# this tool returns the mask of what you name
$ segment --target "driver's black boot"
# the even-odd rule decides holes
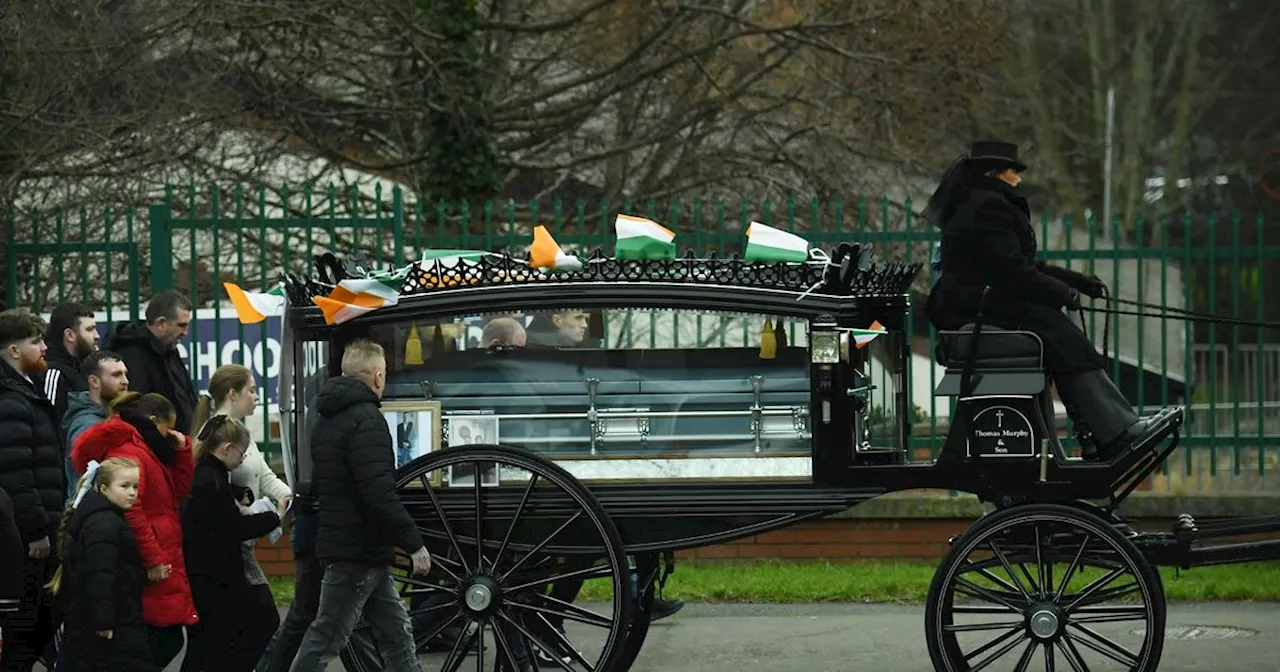
[[[1065,374],[1054,374],[1055,385],[1064,404],[1078,424],[1084,424],[1097,451],[1085,450],[1084,459],[1092,461],[1108,460],[1133,446],[1148,430],[1150,418],[1139,418],[1128,400],[1102,369]]]

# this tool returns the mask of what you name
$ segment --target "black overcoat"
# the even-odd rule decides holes
[[[1105,361],[1080,326],[1064,309],[1071,302],[1072,294],[1088,284],[1088,276],[1036,260],[1037,244],[1026,199],[1015,188],[995,178],[979,177],[972,182],[965,199],[942,224],[941,255],[941,276],[927,300],[927,312],[936,329],[954,329],[975,320],[984,287],[990,288],[982,310],[984,324],[1009,329],[1025,329],[1035,333],[1044,341],[1046,369],[1054,373],[1070,373],[1104,368]]]

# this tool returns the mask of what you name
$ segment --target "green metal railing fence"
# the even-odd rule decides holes
[[[250,289],[272,285],[282,270],[308,270],[312,255],[330,251],[343,255],[362,253],[378,264],[401,266],[428,248],[479,248],[525,255],[533,222],[544,224],[567,251],[613,249],[613,217],[618,211],[648,217],[677,232],[680,249],[729,254],[742,251],[745,227],[753,220],[799,233],[820,248],[850,239],[873,245],[877,259],[926,263],[915,290],[909,330],[916,335],[913,385],[937,385],[931,357],[935,340],[922,307],[935,275],[927,262],[938,231],[912,215],[911,202],[898,206],[883,198],[831,199],[649,201],[588,204],[584,202],[445,204],[407,203],[400,189],[345,190],[183,189],[169,187],[161,201],[145,210],[9,215],[5,220],[6,303],[44,310],[61,299],[80,300],[107,312],[109,321],[139,317],[139,303],[153,291],[173,287],[190,292],[199,306],[210,306],[216,318],[223,315],[221,280],[230,280]],[[1137,406],[1149,409],[1177,402],[1191,406],[1190,426],[1178,455],[1164,469],[1167,489],[1191,488],[1199,477],[1230,474],[1237,488],[1279,487],[1280,425],[1280,333],[1247,326],[1218,326],[1122,316],[1110,319],[1107,340],[1114,355],[1111,374],[1134,392]],[[1280,314],[1280,290],[1267,291],[1267,264],[1280,259],[1280,242],[1260,216],[1189,215],[1138,222],[1131,241],[1118,241],[1096,222],[1039,217],[1041,259],[1101,276],[1117,297],[1250,320],[1275,320]],[[945,400],[934,399],[915,409],[913,448],[921,455],[937,451],[951,410]],[[1102,314],[1089,313],[1086,329],[1100,344],[1105,320]]]

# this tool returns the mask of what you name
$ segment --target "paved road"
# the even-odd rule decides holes
[[[631,672],[745,672],[749,671],[790,672],[920,672],[931,668],[924,639],[923,606],[825,605],[690,605],[674,617],[653,625],[642,653]],[[1159,672],[1200,672],[1204,670],[1280,672],[1280,604],[1233,604],[1225,605],[1172,605],[1169,610],[1168,634],[1201,637],[1193,640],[1168,638]],[[1247,629],[1230,639],[1202,639],[1213,634],[1228,634],[1203,628],[1193,631],[1182,626],[1214,626]],[[1013,670],[1017,658],[1017,651],[987,669]],[[1070,670],[1059,658],[1057,670]]]
[[[733,605],[691,604],[675,616],[653,625],[643,651],[631,672],[921,672],[930,668],[923,636],[923,606],[820,604],[798,605]],[[1280,604],[1213,604],[1209,605],[1172,605],[1169,610],[1169,635],[1159,672],[1200,672],[1208,670],[1263,672],[1280,672]],[[989,669],[1012,670],[1017,655],[1002,659]],[[329,671],[342,672],[342,664],[335,662]],[[1071,669],[1059,659],[1058,670]],[[470,660],[463,670],[475,669]],[[177,664],[165,672],[178,672]],[[424,665],[425,672],[437,669]]]

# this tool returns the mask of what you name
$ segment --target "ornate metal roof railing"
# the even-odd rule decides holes
[[[400,293],[401,299],[447,293],[460,288],[543,284],[560,286],[584,283],[625,283],[642,282],[756,288],[863,298],[904,296],[923,264],[892,263],[881,265],[864,263],[865,251],[856,243],[843,243],[828,258],[803,263],[746,261],[735,255],[723,258],[713,253],[705,257],[694,256],[691,250],[676,259],[644,260],[615,259],[598,250],[585,258],[581,270],[549,272],[530,267],[526,261],[497,253],[472,261],[456,261],[450,265],[433,260],[412,264]],[[354,260],[340,261],[331,254],[316,256],[317,278],[287,275],[283,279],[292,305],[310,305],[312,296],[327,296],[333,285],[348,277],[367,277],[372,269],[361,269]]]

